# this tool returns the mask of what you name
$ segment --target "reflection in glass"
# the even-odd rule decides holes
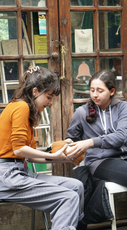
[[[122,78],[122,73],[121,69],[122,69],[121,67],[122,63],[122,59],[118,57],[116,58],[117,57],[113,57],[111,58],[100,58],[100,68],[101,70],[106,69],[112,71],[114,73],[116,80],[117,93],[115,94],[118,96],[123,96],[123,92],[121,91],[123,91]]]
[[[76,99],[85,98],[89,98],[89,80],[94,73],[94,59],[92,58],[87,58],[83,59],[79,58],[81,59],[72,59],[72,65],[73,83],[73,97]]]
[[[121,49],[121,13],[119,12],[100,12],[99,15],[99,28],[100,46],[100,50],[103,51],[120,51]]]
[[[21,0],[21,5],[24,6],[32,6],[45,7],[46,5],[46,0]]]
[[[70,0],[70,5],[73,6],[92,6],[93,4],[93,0]]]
[[[2,13],[1,11],[0,16],[0,48],[0,55],[14,55],[18,53],[17,48],[17,26],[16,13],[14,12],[10,12]]]
[[[71,12],[71,28],[72,46],[72,52],[84,53],[88,53],[93,52],[93,33],[94,35],[93,28],[93,12]]]
[[[99,0],[99,5],[102,6],[120,6],[121,5],[121,1],[119,0]]]
[[[15,6],[16,4],[16,0],[0,0],[0,6]]]

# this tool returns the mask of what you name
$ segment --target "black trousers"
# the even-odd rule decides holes
[[[108,159],[101,163],[96,170],[93,176],[97,177],[98,178],[103,180],[117,183],[122,185],[127,186],[127,161],[120,158],[110,158],[112,159]]]

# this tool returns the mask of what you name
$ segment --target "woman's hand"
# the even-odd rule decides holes
[[[77,141],[79,142],[74,142],[68,145],[72,148],[69,148],[68,155],[67,153],[68,158],[73,159],[77,158],[79,156],[83,153],[89,148],[93,147],[93,140],[91,139],[86,139],[88,140]]]
[[[71,162],[71,160],[66,156],[64,152],[68,146],[67,144],[65,145],[63,145],[65,146],[56,152],[51,154],[52,155],[52,159],[56,161],[56,160],[60,161],[64,161]]]

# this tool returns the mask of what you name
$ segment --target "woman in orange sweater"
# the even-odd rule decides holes
[[[8,201],[23,204],[31,208],[36,209],[50,213],[52,225],[52,230],[75,230],[79,220],[83,219],[83,209],[84,203],[83,186],[81,182],[75,179],[70,178],[46,175],[42,173],[33,173],[29,171],[28,166],[24,167],[24,161],[26,157],[32,162],[44,163],[55,162],[70,162],[70,160],[65,156],[64,151],[67,145],[60,150],[53,154],[41,151],[36,149],[36,145],[33,133],[33,127],[37,126],[41,118],[40,112],[45,108],[52,105],[53,97],[55,95],[59,95],[60,91],[60,87],[55,74],[44,68],[37,66],[25,72],[21,83],[19,87],[15,92],[10,102],[3,111],[0,117],[0,198]],[[45,159],[50,159],[53,161],[48,161]]]

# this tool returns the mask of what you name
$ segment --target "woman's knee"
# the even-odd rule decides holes
[[[80,201],[78,193],[74,191],[71,191],[69,195],[68,196],[69,201],[70,199],[72,206],[73,204],[76,205],[76,203],[78,208],[79,206],[79,199]]]
[[[75,189],[78,193],[79,194],[84,194],[84,188],[83,184],[80,180],[76,179],[75,180]]]

